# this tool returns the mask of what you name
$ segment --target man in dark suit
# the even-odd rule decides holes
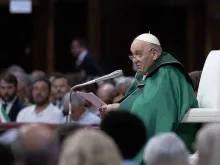
[[[86,76],[100,76],[104,74],[104,72],[103,70],[98,63],[93,57],[89,55],[87,47],[85,41],[82,39],[73,39],[71,45],[71,53],[77,58],[76,63],[76,69],[78,72],[83,71],[85,72]]]
[[[1,96],[0,105],[0,118],[1,122],[11,122],[15,121],[18,114],[20,110],[24,108],[24,105],[22,104],[17,96],[17,92],[18,82],[15,76],[11,74],[7,73],[3,73],[0,78],[0,98]]]

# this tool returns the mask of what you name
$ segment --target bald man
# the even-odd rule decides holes
[[[112,84],[108,83],[105,83],[107,84],[103,84],[102,87],[101,85],[97,91],[97,96],[103,100],[106,104],[110,104],[113,103],[113,100],[116,95],[116,89]]]
[[[20,128],[18,134],[17,139],[13,142],[12,146],[12,150],[15,156],[17,163],[19,163],[29,165],[54,165],[55,162],[58,155],[59,150],[58,149],[58,142],[55,135],[54,131],[45,125],[41,124],[28,124],[30,125],[25,125]]]
[[[130,86],[126,93],[124,98],[119,103],[108,105],[102,107],[102,111],[124,110],[128,111],[140,117],[146,126],[147,134],[149,138],[160,132],[166,132],[175,131],[184,141],[189,149],[195,137],[198,125],[194,124],[181,124],[181,121],[190,108],[198,108],[198,103],[194,94],[192,83],[190,78],[182,64],[169,54],[163,51],[159,41],[153,34],[145,33],[135,38],[130,47],[132,55],[129,57],[137,67],[137,72],[135,77],[136,81]],[[143,156],[139,155],[139,159]]]

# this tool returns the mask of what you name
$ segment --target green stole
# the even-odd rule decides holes
[[[10,119],[6,111],[6,107],[5,106],[4,107],[2,103],[1,109],[2,117],[3,117],[5,121],[2,122],[10,122]]]

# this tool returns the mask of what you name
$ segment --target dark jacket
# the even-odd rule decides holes
[[[17,98],[14,103],[10,110],[8,115],[11,121],[12,122],[16,121],[17,116],[21,109],[22,110],[25,106],[20,102],[21,101]]]
[[[87,54],[79,66],[76,67],[76,70],[79,72],[83,70],[84,72],[85,70],[86,76],[100,76],[104,75],[104,71],[103,70],[100,66],[100,65],[93,57],[88,54]]]

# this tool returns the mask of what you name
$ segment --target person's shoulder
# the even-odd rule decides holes
[[[176,75],[183,74],[180,69],[176,66],[172,65],[163,65],[165,66],[161,66],[158,71],[160,74],[173,75],[173,74]]]
[[[58,111],[59,110],[60,111],[56,106],[51,103],[49,103],[48,108],[55,110],[53,111]]]
[[[20,109],[24,109],[22,108],[26,107],[21,101],[19,98],[16,98],[15,103],[14,101],[15,106],[16,106]]]
[[[166,72],[170,72],[175,71],[179,68],[173,65],[165,65],[163,66],[162,66],[158,69],[163,71]]]
[[[60,114],[58,115],[62,114],[62,111],[56,107],[56,106],[51,103],[50,103],[48,107],[49,109],[53,111],[54,114]]]
[[[90,112],[89,111],[87,115],[91,120],[99,122],[101,121],[100,117],[99,117],[96,115]]]
[[[96,119],[100,119],[97,115],[91,112],[87,112],[89,113],[87,115]]]
[[[19,111],[21,112],[19,113],[24,112],[22,113],[26,112],[29,112],[34,109],[35,105],[31,105],[26,107],[25,107]]]
[[[168,65],[161,67],[159,70],[159,77],[163,77],[162,78],[173,82],[177,82],[178,80],[179,84],[189,85],[192,85],[192,83],[189,76],[188,75],[183,69],[178,67],[179,66]]]
[[[35,107],[35,105],[31,105],[27,107],[25,107],[19,111],[16,121],[19,122],[23,121],[21,122],[23,122],[24,118],[30,115],[33,111]]]

